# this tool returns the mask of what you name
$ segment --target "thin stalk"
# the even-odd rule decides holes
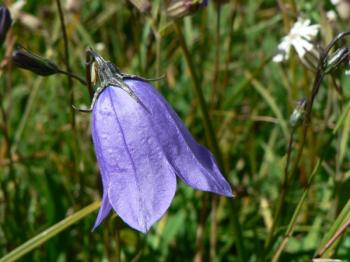
[[[21,245],[0,259],[0,262],[10,262],[15,261],[19,259],[34,249],[38,247],[70,226],[82,219],[96,210],[100,207],[100,201],[96,201],[66,218],[44,231],[34,237]]]
[[[350,30],[345,32],[341,33],[334,38],[328,45],[325,50],[321,53],[318,64],[315,78],[311,94],[307,102],[306,107],[304,120],[303,125],[303,130],[300,144],[300,148],[293,166],[293,168],[290,174],[292,176],[294,175],[297,169],[302,155],[307,133],[311,118],[311,114],[313,105],[316,95],[317,95],[325,75],[324,71],[324,65],[326,61],[328,55],[330,51],[335,45],[339,41],[345,37],[350,35]]]
[[[180,45],[183,51],[193,81],[194,87],[198,100],[201,112],[203,117],[207,138],[220,166],[223,167],[223,161],[222,157],[214,130],[210,118],[207,105],[205,101],[203,93],[201,88],[199,79],[195,71],[192,59],[187,45],[179,22],[175,20],[174,24]]]
[[[220,102],[220,94],[218,84],[219,84],[220,66],[220,56],[221,44],[220,31],[221,9],[221,5],[219,4],[217,5],[216,6],[216,28],[215,33],[216,31],[215,38],[215,45],[216,49],[215,56],[215,69],[213,82],[212,95],[212,99],[211,104],[213,105],[214,109],[218,103],[219,100]]]
[[[69,52],[68,39],[66,30],[65,26],[65,22],[61,3],[60,0],[56,0],[57,7],[58,9],[61,26],[61,30],[63,35],[65,60],[64,58],[67,73],[72,71],[71,70],[69,62],[69,56],[70,58]],[[68,85],[71,91],[70,92],[70,104],[73,105],[75,104],[74,99],[74,94],[72,90],[73,85],[72,76],[68,75]],[[76,124],[75,119],[75,111],[72,106],[71,108],[72,124],[73,129],[75,129]]]
[[[245,262],[247,261],[245,253],[245,249],[243,239],[241,227],[238,217],[238,214],[240,213],[235,213],[239,211],[238,200],[235,198],[233,198],[231,202],[233,212],[232,210],[231,214],[233,217],[233,230],[235,235],[234,235],[236,243],[235,242],[236,245],[238,256],[239,261],[241,262]]]
[[[220,60],[221,40],[220,34],[221,9],[221,5],[217,3],[216,8],[216,33],[215,40],[216,44],[215,63],[215,70],[213,83],[212,94],[212,101],[208,102],[214,107],[212,108],[217,108],[221,96],[219,88],[220,64]],[[218,201],[217,197],[213,196],[211,198],[211,213],[212,215],[210,233],[210,261],[215,261],[216,256],[217,236],[217,229],[218,225],[217,216],[217,205]],[[225,168],[223,165],[222,167],[224,170]],[[221,164],[224,165],[224,163]]]
[[[196,232],[195,253],[193,261],[196,262],[202,262],[203,260],[203,251],[204,247],[203,243],[204,235],[204,231],[206,219],[208,215],[208,196],[203,194],[201,198],[202,202],[202,206],[196,231]]]
[[[73,73],[66,71],[62,70],[59,70],[58,73],[63,74],[67,76],[71,77],[79,81],[81,84],[86,85],[87,85],[87,84],[86,80],[79,76]]]
[[[320,246],[323,247],[332,237],[337,231],[340,227],[341,228],[344,222],[345,221],[349,219],[350,219],[350,199],[349,199],[340,213],[337,217],[333,224],[329,227],[328,231],[324,236],[321,242]],[[321,248],[317,250],[316,254],[318,254],[320,252]]]
[[[179,21],[174,21],[174,26],[178,37],[179,43],[183,51],[192,79],[194,85],[194,89],[198,98],[199,105],[202,113],[207,138],[216,157],[220,167],[224,168],[223,160],[216,136],[209,116],[208,108],[205,101],[203,93],[201,88],[199,79],[196,73],[190,53],[184,37]],[[233,222],[236,244],[239,260],[241,262],[245,261],[245,252],[243,238],[242,236],[240,223],[238,217],[239,211],[238,200],[233,198],[232,203]]]
[[[231,15],[230,20],[230,28],[228,36],[229,34],[229,39],[227,47],[227,52],[226,50],[227,55],[225,63],[224,72],[224,76],[223,81],[222,88],[224,88],[228,85],[229,79],[229,77],[231,73],[229,69],[229,65],[232,59],[233,48],[234,44],[234,39],[235,39],[233,35],[234,31],[234,25],[236,20],[238,5],[238,1],[235,1]],[[219,93],[221,93],[225,90],[221,90],[221,92]]]
[[[321,84],[324,76],[322,70],[321,66],[319,66],[315,79],[311,95],[307,102],[305,116],[303,124],[303,128],[302,135],[298,152],[290,173],[288,172],[288,168],[290,160],[287,161],[285,171],[285,176],[286,182],[293,179],[300,162],[304,147],[306,139],[306,135],[308,130],[312,108],[315,97],[317,94]],[[284,184],[278,203],[276,211],[274,216],[275,220],[274,219],[273,225],[269,233],[269,235],[265,243],[263,254],[261,258],[263,262],[263,260],[271,244],[272,244],[273,236],[278,225],[287,192],[287,184]],[[288,159],[290,156],[290,151],[288,154]],[[292,143],[292,137],[289,142]],[[288,152],[292,149],[289,147]]]
[[[292,236],[292,234],[294,230],[298,216],[301,210],[306,199],[306,197],[310,188],[314,178],[320,167],[323,159],[319,159],[316,164],[312,173],[309,179],[309,181],[302,195],[294,212],[283,239],[281,243],[278,247],[271,261],[273,262],[277,262],[278,261],[281,254],[288,242],[288,241]]]
[[[265,257],[266,253],[266,252],[269,248],[271,244],[275,230],[278,224],[282,211],[285,198],[287,193],[288,185],[288,172],[290,163],[290,159],[292,150],[292,146],[294,138],[295,131],[296,129],[294,128],[291,133],[288,145],[287,154],[287,158],[284,173],[284,178],[281,187],[281,193],[278,199],[278,202],[274,217],[273,223],[267,239],[265,243],[264,250],[262,257],[263,258]]]
[[[350,226],[350,220],[349,218],[343,226],[341,226],[341,227],[334,235],[321,249],[318,253],[316,257],[318,258],[322,257],[325,252],[336,242]]]
[[[42,83],[42,78],[37,78],[34,82],[30,90],[31,90],[25,107],[24,112],[21,116],[21,118],[16,130],[14,137],[13,145],[11,149],[12,154],[18,154],[18,152],[17,152],[22,136],[26,126],[29,120],[29,117],[35,106],[36,105],[37,95],[40,89],[41,81]]]
[[[218,197],[214,196],[212,196],[211,199],[211,207],[212,219],[210,233],[210,261],[215,261],[216,257],[217,240],[218,232],[218,201],[219,201]]]
[[[71,118],[71,122],[74,139],[73,144],[72,142],[72,147],[74,158],[73,162],[74,170],[78,175],[77,176],[80,186],[79,195],[84,191],[84,186],[83,177],[78,170],[77,164],[79,160],[80,155],[78,152],[78,138],[76,126],[75,113],[75,109],[71,105],[75,105],[75,101],[73,89],[73,77],[70,72],[72,72],[69,61],[70,57],[69,51],[68,40],[65,23],[62,7],[60,0],[56,0],[61,25],[61,29],[63,36],[64,47],[66,72],[68,73],[68,85],[70,92],[70,100]],[[90,93],[90,87],[89,90]],[[91,92],[90,95],[91,97]]]
[[[11,152],[12,150],[12,144],[10,136],[8,130],[8,121],[6,111],[4,107],[3,101],[4,101],[1,91],[0,94],[0,110],[3,120],[3,125],[1,125],[2,132],[4,136],[4,139],[6,143],[6,155],[9,160],[10,173],[11,175],[13,174],[12,169],[13,171],[13,161]],[[12,182],[15,182],[15,180],[13,179],[14,181]]]
[[[324,148],[323,153],[320,158],[317,162],[315,167],[310,177],[307,185],[302,196],[299,201],[298,205],[289,223],[284,237],[281,243],[277,248],[277,250],[274,255],[272,261],[278,261],[280,256],[292,235],[294,230],[298,215],[301,210],[301,208],[305,201],[308,192],[315,176],[324,158],[327,151],[326,149],[330,146],[338,131],[340,127],[344,121],[350,110],[350,103],[349,103],[339,118],[333,130],[331,135],[325,144]],[[287,163],[285,172],[289,171],[288,170],[288,164],[289,160],[287,158]],[[290,155],[290,150],[288,150],[288,155]]]
[[[325,50],[321,54],[318,63],[317,67],[316,74],[311,92],[306,105],[305,114],[303,123],[303,127],[300,145],[298,152],[290,173],[288,173],[289,160],[287,161],[286,165],[285,173],[287,170],[287,181],[292,180],[295,175],[299,165],[302,155],[305,144],[308,128],[311,121],[311,116],[313,104],[316,97],[319,91],[322,82],[325,76],[324,67],[326,63],[328,55],[330,51],[338,41],[347,36],[350,35],[350,31],[347,31],[336,36],[328,45]],[[286,193],[287,188],[282,191],[279,201],[274,218],[278,218],[274,222],[274,224],[265,243],[264,249],[261,257],[261,261],[263,260],[272,242],[274,232],[277,227],[282,209]]]
[[[323,73],[321,70],[323,69],[318,69],[314,83],[311,95],[306,105],[305,116],[303,124],[303,129],[301,138],[300,145],[294,164],[290,173],[291,178],[292,177],[294,176],[299,165],[305,144],[306,138],[307,133],[310,122],[312,109],[314,100],[318,92],[324,77]]]

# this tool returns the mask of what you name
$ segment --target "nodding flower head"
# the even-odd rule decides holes
[[[102,179],[103,189],[102,203],[95,224],[94,229],[105,219],[113,208],[121,219],[133,228],[144,233],[166,212],[174,196],[176,188],[176,177],[180,179],[193,188],[205,191],[209,191],[223,196],[232,197],[231,187],[222,175],[212,154],[203,146],[197,143],[169,104],[151,84],[141,77],[121,73],[118,68],[94,52],[90,50],[95,62],[92,73],[97,75],[97,85],[94,102],[92,109],[92,135],[94,147],[99,166]]]
[[[12,23],[12,19],[9,10],[4,6],[0,6],[0,43],[1,45],[4,41],[7,33]]]

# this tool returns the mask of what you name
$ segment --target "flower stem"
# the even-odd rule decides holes
[[[68,39],[66,30],[65,25],[64,17],[62,7],[60,0],[56,0],[57,8],[58,8],[59,16],[61,24],[61,29],[63,36],[64,47],[65,59],[66,70],[67,72],[71,72],[69,61],[69,54]],[[69,74],[68,77],[68,85],[71,90],[70,95],[70,104],[72,105],[76,104],[74,102],[74,94],[72,90],[73,80],[72,82],[72,78]],[[72,120],[72,126],[74,129],[76,124],[75,121],[75,111],[71,106],[71,111],[72,117],[71,122]]]
[[[220,151],[215,133],[210,119],[208,110],[200,84],[200,82],[196,73],[194,67],[190,54],[189,50],[187,45],[182,31],[181,26],[178,21],[175,21],[174,24],[180,45],[184,53],[187,64],[188,65],[193,82],[195,91],[197,96],[201,112],[203,117],[205,129],[210,146],[213,152],[216,157],[220,167],[223,168],[223,161],[222,156]]]
[[[287,157],[287,161],[285,171],[285,179],[282,188],[281,196],[280,196],[277,208],[275,213],[273,225],[269,233],[269,235],[265,243],[264,249],[261,258],[261,262],[263,260],[272,243],[274,232],[277,227],[279,222],[279,218],[282,212],[282,208],[286,197],[288,181],[293,179],[299,166],[306,140],[306,137],[309,125],[311,121],[311,116],[313,104],[321,86],[321,84],[325,76],[324,65],[325,65],[330,51],[338,41],[345,37],[350,35],[350,30],[342,33],[337,36],[330,42],[326,48],[321,54],[319,59],[316,73],[311,92],[306,105],[302,134],[299,149],[295,160],[290,172],[288,172],[288,168],[290,163],[291,146],[293,137],[291,137],[288,149]],[[337,129],[340,125],[337,125],[332,134],[334,136]],[[279,256],[279,252],[282,252],[282,250],[277,250],[276,256]],[[283,246],[278,247],[282,249],[285,247]],[[292,218],[292,224],[294,223],[293,221],[294,215]],[[293,136],[294,131],[293,129],[292,134]],[[283,243],[282,243],[281,245],[287,245]],[[313,174],[311,177],[313,178]]]
[[[302,208],[309,190],[314,178],[320,167],[323,159],[319,159],[317,162],[315,167],[309,179],[309,181],[300,199],[291,219],[288,225],[288,227],[282,241],[277,248],[277,250],[274,255],[271,261],[273,262],[277,262],[278,261],[281,254],[288,242],[288,241],[292,236],[298,216]]]
[[[81,84],[86,85],[87,85],[87,84],[86,80],[77,75],[73,73],[62,70],[59,70],[59,73],[73,78],[79,81]]]
[[[333,245],[335,241],[341,237],[344,232],[350,227],[350,219],[347,220],[347,221],[334,235],[323,247],[319,252],[316,257],[322,257],[325,252]]]
[[[60,0],[56,0],[57,7],[58,9],[61,26],[61,30],[63,35],[64,48],[65,58],[66,73],[68,76],[68,86],[70,94],[70,102],[71,118],[71,122],[73,134],[74,138],[75,138],[72,144],[72,149],[74,156],[73,164],[74,166],[74,172],[78,173],[77,177],[79,181],[80,187],[79,195],[84,191],[84,186],[83,177],[79,171],[78,172],[77,164],[79,161],[79,157],[80,155],[78,151],[79,150],[78,145],[78,139],[75,116],[76,111],[71,105],[75,105],[75,101],[73,89],[73,76],[71,72],[71,69],[69,61],[70,56],[69,51],[68,40],[65,23],[61,2]]]
[[[214,154],[216,157],[220,167],[224,169],[223,160],[216,136],[211,122],[208,110],[200,84],[199,79],[195,71],[193,62],[180,25],[179,21],[174,21],[174,26],[178,37],[179,43],[183,51],[193,82],[195,91],[198,98],[200,108],[202,113],[207,137]],[[234,231],[238,256],[241,262],[245,261],[245,254],[244,243],[242,235],[240,223],[238,218],[239,210],[238,200],[234,198],[232,201],[232,215]]]
[[[274,216],[273,222],[267,238],[265,244],[262,256],[261,258],[264,259],[267,251],[271,245],[275,230],[278,224],[283,207],[287,192],[289,179],[288,172],[290,163],[290,159],[292,150],[292,146],[296,129],[294,127],[291,133],[288,145],[287,154],[287,158],[285,167],[284,172],[284,176],[283,181],[281,187],[281,193],[278,199],[277,207]]]
[[[320,167],[322,162],[326,155],[327,151],[326,149],[329,148],[337,133],[340,127],[344,122],[347,116],[350,111],[350,104],[349,102],[344,111],[339,118],[333,130],[331,135],[324,145],[325,149],[316,164],[311,175],[308,180],[308,183],[300,199],[292,217],[288,225],[286,232],[282,241],[277,248],[277,250],[273,256],[272,261],[278,261],[281,254],[288,242],[288,241],[292,236],[298,216],[306,199],[307,194],[309,190],[314,178]],[[322,250],[318,254],[320,258],[324,253],[334,242],[339,236],[336,232],[332,238],[324,246]],[[336,231],[343,233],[343,227]]]

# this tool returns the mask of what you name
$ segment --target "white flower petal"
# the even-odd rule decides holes
[[[301,59],[304,56],[306,52],[310,52],[315,50],[315,46],[311,41],[316,37],[319,32],[320,28],[319,24],[311,25],[311,20],[307,19],[299,18],[298,19],[293,26],[287,36],[283,37],[281,42],[278,46],[278,53],[273,59],[273,61],[278,62],[285,60],[289,57],[290,49],[292,45]]]
[[[285,53],[283,54],[284,53],[279,53],[277,54],[272,58],[273,62],[278,63],[279,63],[288,59],[288,58]]]

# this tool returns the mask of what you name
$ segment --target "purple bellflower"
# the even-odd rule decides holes
[[[92,138],[102,178],[103,190],[102,204],[95,223],[94,229],[103,221],[113,208],[123,221],[136,230],[146,233],[155,222],[160,219],[169,207],[176,191],[176,176],[195,189],[211,192],[229,197],[233,196],[231,188],[229,184],[222,175],[212,154],[204,147],[196,142],[172,108],[156,89],[143,78],[136,76],[124,74],[110,62],[105,60],[93,51],[89,50],[94,60],[92,67],[91,77],[93,82],[99,81],[90,109],[85,111],[92,111]]]

